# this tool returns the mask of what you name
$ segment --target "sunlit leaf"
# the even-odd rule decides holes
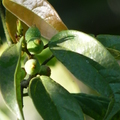
[[[82,32],[80,32],[73,30],[68,30],[60,32],[58,34],[53,37],[49,43],[50,48],[53,49],[58,49],[58,48],[60,49],[69,50],[83,55],[90,58],[95,61],[99,63],[101,65],[106,68],[109,68],[117,70],[120,72],[120,68],[117,62],[113,57],[105,48],[102,44],[93,37],[90,36]]]
[[[100,93],[106,97],[110,97],[112,95],[114,102],[113,104],[110,104],[109,108],[106,115],[107,116],[106,119],[107,120],[117,113],[120,109],[120,108],[116,107],[120,105],[120,102],[116,99],[120,97],[120,94],[117,94],[117,98],[115,93],[119,91],[120,85],[118,84],[120,81],[120,68],[117,62],[111,54],[107,51],[103,45],[94,38],[88,35],[81,32],[73,31],[69,30],[67,31],[63,31],[54,36],[49,43],[49,47],[52,52],[58,60],[62,62],[75,77],[82,81],[87,85],[96,90]],[[110,117],[109,115],[108,113],[110,113]]]
[[[24,120],[23,115],[20,109],[19,108],[16,98],[16,93],[14,85],[14,74],[16,70],[17,63],[19,58],[21,45],[21,42],[18,43],[13,45],[12,45],[7,49],[5,50],[0,58],[0,86],[2,95],[6,103],[6,104],[15,115],[21,120]]]
[[[29,93],[38,112],[40,113],[44,120],[78,120],[84,120],[83,114],[79,105],[76,101],[70,94],[68,91],[67,91],[62,87],[50,78],[46,76],[41,76],[43,77],[37,77],[32,79],[29,86]]]
[[[105,73],[104,69],[111,69],[115,71],[117,71],[117,73],[120,73],[120,69],[118,64],[116,60],[113,57],[104,47],[101,43],[100,43],[94,38],[84,33],[76,31],[70,30],[66,30],[68,31],[63,31],[54,36],[49,43],[50,50],[51,50],[57,59],[61,61],[77,78],[82,81],[89,86],[103,94],[105,94],[105,87],[107,93],[107,88],[111,89],[109,88],[111,87],[107,87],[109,82],[104,80],[104,75],[102,75],[98,72],[102,69]],[[97,64],[94,61],[98,62],[100,65]],[[90,58],[91,59],[95,60],[92,62],[91,61]],[[99,66],[102,65],[100,66],[104,68],[99,68]],[[87,58],[85,57],[89,57]],[[105,83],[106,82],[108,83]]]
[[[67,29],[67,28],[62,21],[54,9],[50,4],[48,1],[44,0],[35,1],[29,0],[12,0],[14,1],[8,0],[3,0],[3,4],[7,10],[8,9],[11,12],[26,24],[29,26],[36,25],[39,29],[41,32],[42,36],[48,39],[49,39],[53,36],[59,31]]]

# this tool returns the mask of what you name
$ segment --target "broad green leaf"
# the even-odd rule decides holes
[[[14,85],[14,74],[16,70],[17,63],[19,59],[21,44],[21,42],[19,42],[19,43],[11,45],[8,49],[5,50],[0,58],[0,87],[2,95],[7,105],[10,109],[18,118],[18,119],[23,120],[23,116],[21,110],[19,108],[16,98],[16,91]]]
[[[107,82],[104,79],[101,74],[99,74],[98,70],[96,68],[96,62],[94,66],[93,62],[91,65],[91,60],[84,56],[80,55],[80,54],[69,51],[61,50],[55,50],[55,51],[52,49],[53,54],[57,57],[57,59],[61,61],[75,77],[80,80],[87,85],[101,94],[107,97],[110,97],[112,93],[111,89]]]
[[[31,0],[3,0],[3,4],[7,10],[8,10],[22,21],[29,26],[36,25],[39,29],[41,32],[42,36],[48,39],[49,39],[53,36],[58,32],[62,30],[66,30],[67,28],[64,24],[60,18],[57,13],[47,0],[39,0],[35,1]]]
[[[63,31],[54,36],[49,43],[49,47],[50,49],[57,59],[63,63],[73,75],[95,90],[96,90],[101,94],[107,97],[108,97],[112,94],[114,101],[115,99],[115,104],[112,104],[111,103],[110,108],[114,108],[116,105],[116,104],[119,105],[119,102],[116,102],[116,97],[114,96],[117,91],[118,93],[118,88],[120,88],[120,85],[117,86],[115,83],[120,81],[120,68],[117,62],[114,58],[104,47],[101,43],[94,38],[88,35],[81,32],[70,30],[66,31]],[[113,109],[109,109],[108,112],[108,113],[112,114],[111,117],[117,112],[120,110],[118,109],[116,109],[113,114]],[[112,81],[113,85],[111,87],[111,83]],[[108,115],[109,114],[105,115],[108,116]]]
[[[110,68],[116,71],[120,71],[119,65],[118,64],[114,58],[111,55],[97,40],[90,36],[81,32],[70,30],[66,31],[63,31],[54,36],[49,43],[50,50],[52,51],[56,58],[62,62],[75,76],[76,77],[92,88],[96,90],[102,94],[106,96],[106,92],[108,97],[109,96],[111,89],[107,82],[104,79],[100,73],[98,72],[100,68],[96,68],[96,66],[100,66],[101,65],[101,67],[110,69]],[[92,60],[91,59],[95,60],[92,62],[91,62]],[[99,63],[100,65],[96,65]],[[96,61],[97,63],[93,62]],[[90,59],[87,58],[89,57]]]
[[[90,58],[95,61],[99,63],[101,65],[106,68],[109,68],[117,70],[120,72],[120,68],[117,62],[110,53],[106,50],[102,44],[93,37],[90,36],[82,32],[80,32],[73,30],[65,30],[67,31],[62,31],[58,33],[58,34],[53,37],[49,43],[50,50],[51,49],[58,49],[69,50],[83,55]]]
[[[101,97],[91,95],[83,94],[85,93],[81,93],[79,94],[72,94],[77,100],[81,107],[84,113],[90,116],[96,120],[102,120],[104,117],[107,110],[108,105],[110,101],[109,99]]]
[[[119,72],[117,72],[111,69],[107,69],[105,70],[103,69],[99,71],[100,75],[101,73],[104,78],[106,82],[107,81],[109,84],[109,85],[111,88],[113,92],[113,96],[109,105],[108,111],[107,111],[106,115],[105,120],[109,120],[111,117],[112,119],[115,117],[112,117],[120,111],[120,107],[117,106],[120,106],[120,76]]]
[[[79,105],[76,101],[70,94],[68,91],[67,91],[62,87],[50,78],[46,76],[38,77],[40,76],[33,78],[30,83],[29,88],[29,92],[35,106],[38,112],[40,113],[44,120],[63,120],[84,120],[83,114]]]
[[[120,59],[120,36],[116,35],[97,35],[96,38],[98,40],[105,46],[116,59]]]

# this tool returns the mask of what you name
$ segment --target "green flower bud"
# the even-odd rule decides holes
[[[38,54],[43,50],[44,46],[42,40],[41,40],[37,38],[32,38],[34,39],[29,40],[27,44],[27,48],[29,52],[33,55]]]
[[[33,26],[31,27],[27,30],[25,34],[25,39],[27,43],[30,39],[37,37],[35,38],[40,38],[41,36],[41,34],[39,30],[36,26]]]
[[[50,76],[51,74],[51,70],[48,66],[44,65],[41,65],[40,67],[39,74],[41,75]]]
[[[39,72],[40,66],[39,62],[35,59],[29,59],[25,64],[25,72],[26,70],[27,74],[32,75],[34,75],[38,73]]]
[[[18,19],[17,22],[17,34],[18,36],[23,35],[23,29],[21,21]]]

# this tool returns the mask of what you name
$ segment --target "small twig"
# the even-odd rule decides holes
[[[0,45],[4,44],[3,43],[1,39],[1,36],[0,38]]]
[[[23,93],[23,97],[25,97],[29,96],[28,93]]]
[[[5,15],[3,10],[2,1],[0,1],[0,14],[3,26],[4,31],[5,33],[6,39],[8,43],[9,47],[12,43],[12,41],[10,37],[6,26]]]
[[[23,89],[24,89],[21,85],[21,96],[22,108],[24,106],[23,103]]]
[[[45,50],[48,46],[48,45],[47,43],[44,47]]]
[[[22,102],[22,106],[24,106],[23,101],[23,97],[26,95],[24,94],[23,93],[24,88],[27,88],[29,84],[29,83],[33,76],[28,76],[30,77],[26,80],[23,80],[21,83],[21,94]]]
[[[29,58],[29,59],[33,58],[33,54],[32,56],[26,47],[25,51],[27,54]]]
[[[33,78],[33,76],[28,76],[30,77],[26,80],[23,80],[21,83],[21,87],[23,88],[27,88],[31,79]]]
[[[26,51],[27,56],[28,54],[28,59],[34,58],[32,57],[35,55],[30,54],[30,52],[28,50],[25,42],[23,42],[23,45],[22,49],[25,53]]]
[[[44,65],[48,63],[54,56],[55,55],[51,55],[51,57],[50,57],[44,61],[41,65]]]

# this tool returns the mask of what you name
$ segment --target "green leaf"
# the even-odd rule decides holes
[[[35,106],[38,112],[40,113],[44,120],[63,120],[84,120],[83,114],[80,107],[79,106],[75,99],[70,95],[68,91],[67,91],[62,87],[50,78],[46,76],[38,77],[40,76],[33,78],[31,82],[30,83],[29,88],[29,92]]]
[[[96,38],[98,40],[105,46],[116,59],[120,59],[120,36],[116,35],[97,35]]]
[[[16,70],[17,63],[19,58],[21,46],[21,42],[19,42],[19,43],[11,45],[8,49],[5,50],[0,58],[0,86],[2,95],[7,105],[14,114],[21,120],[23,120],[23,116],[21,110],[19,108],[16,98],[16,91],[14,85],[14,74]]]
[[[81,93],[79,94],[72,94],[77,100],[83,111],[83,112],[96,120],[102,120],[104,117],[108,107],[108,105],[110,101],[109,99],[102,97],[95,96],[91,95],[83,94],[85,93]]]
[[[39,29],[41,32],[42,36],[48,39],[49,39],[53,36],[58,32],[62,30],[66,30],[67,28],[60,18],[56,11],[55,10],[47,0],[41,0],[43,1],[39,0],[35,1],[31,0],[32,1],[28,0],[3,0],[3,4],[7,10],[8,10],[22,21],[29,26],[36,25]],[[29,18],[28,16],[29,14]]]
[[[16,68],[14,75],[14,84],[15,84],[14,88],[15,86],[16,98],[19,108],[20,112],[22,116],[22,119],[24,119],[22,107],[23,107],[23,103],[21,95],[21,80],[25,79],[24,78],[24,75],[22,74],[21,63],[21,52],[22,48],[21,45],[22,47],[22,42],[24,39],[23,35],[20,39],[19,53],[19,57]]]
[[[105,48],[101,43],[94,38],[84,33],[76,31],[70,30],[66,30],[68,31],[63,31],[55,35],[48,44],[50,49],[56,58],[63,63],[74,76],[85,83],[85,84],[89,86],[95,90],[97,90],[100,94],[105,96],[106,97],[110,97],[112,94],[114,101],[115,99],[115,104],[111,104],[110,106],[111,110],[110,108],[107,113],[113,114],[110,116],[112,117],[117,111],[118,113],[119,109],[117,109],[113,112],[113,108],[118,105],[119,105],[119,102],[116,102],[116,97],[114,96],[117,91],[118,93],[120,86],[117,84],[115,84],[116,82],[119,83],[120,79],[120,68],[117,62],[114,58]],[[108,116],[108,114],[105,115]]]
[[[118,70],[119,68],[118,64],[108,51],[96,40],[90,36],[87,35],[81,32],[74,31],[70,30],[66,31],[63,31],[54,36],[49,43],[49,47],[52,52],[58,60],[62,62],[75,77],[82,81],[87,85],[96,90],[103,95],[108,96],[110,96],[111,92],[111,89],[107,82],[104,79],[98,71],[100,70],[98,69],[109,68],[113,68]],[[110,64],[106,64],[109,62],[110,62]],[[90,60],[93,59],[94,61]],[[96,63],[97,61],[99,63]],[[95,60],[96,62],[94,62]],[[90,58],[92,59],[89,59]],[[99,65],[100,64],[102,65]]]
[[[120,106],[119,108],[120,104],[120,81],[116,82],[111,82],[110,85],[112,89],[112,90],[114,93],[114,94],[110,102],[107,113],[106,112],[105,120],[108,120],[112,118],[112,117],[115,118],[113,116],[119,112],[120,112]],[[120,119],[120,114],[119,117]]]
[[[57,34],[50,40],[49,45],[50,49],[56,49],[69,50],[83,55],[90,58],[95,61],[99,63],[101,65],[106,68],[109,68],[114,69],[120,71],[120,68],[117,62],[113,57],[104,47],[100,42],[93,37],[90,36],[82,32],[80,32],[73,30],[64,30],[66,31],[62,31]]]

